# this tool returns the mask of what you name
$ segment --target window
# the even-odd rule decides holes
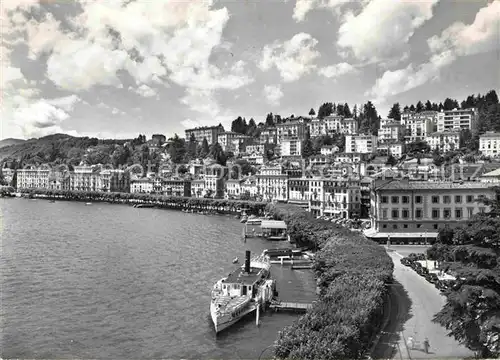
[[[467,195],[466,200],[469,204],[470,203],[474,201],[474,197],[471,195]]]
[[[461,219],[462,217],[462,209],[460,208],[456,208],[455,211],[455,218],[457,219]]]
[[[393,209],[392,212],[392,218],[394,219],[398,219],[399,217],[399,210],[397,209]]]
[[[446,196],[448,195],[444,196],[443,197],[443,203],[448,204],[451,202],[450,196]]]
[[[393,227],[393,229],[397,229],[397,224],[394,224]]]
[[[422,224],[416,224],[416,228],[420,229],[422,226]]]
[[[381,198],[381,202],[385,204],[388,203],[388,197],[386,196],[382,196]]]
[[[402,218],[407,219],[409,216],[409,210],[407,209],[403,209],[402,212]]]
[[[439,196],[432,196],[432,203],[437,204],[435,203],[439,203]]]
[[[391,197],[391,201],[394,205],[395,204],[399,203],[399,197],[397,196],[393,196]]]
[[[382,209],[382,219],[387,219],[387,209]]]
[[[435,219],[439,219],[440,215],[440,210],[438,209],[432,209],[432,218]]]
[[[446,219],[450,219],[451,217],[451,210],[449,209],[444,209],[443,212],[443,217]]]
[[[407,229],[408,228],[408,224],[404,224],[403,227],[403,228]]]
[[[469,218],[472,217],[474,212],[474,208],[470,207],[468,209],[467,207],[468,215]]]
[[[438,224],[434,224],[433,227],[433,228],[437,230],[438,228]]]
[[[415,203],[419,204],[422,203],[422,196],[415,196]]]
[[[416,209],[415,212],[415,217],[417,218],[421,218],[423,217],[423,213],[422,209]]]
[[[387,228],[387,224],[383,224],[382,227],[382,228],[386,229],[384,228]]]
[[[485,211],[485,207],[479,207],[479,211],[480,213],[484,213]]]
[[[455,203],[458,204],[462,203],[462,196],[458,195],[456,196],[455,197]]]
[[[409,197],[407,196],[402,196],[402,203],[406,203],[405,204],[409,203]]]

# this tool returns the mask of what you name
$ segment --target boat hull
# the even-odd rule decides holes
[[[230,315],[217,315],[216,306],[212,301],[210,308],[211,317],[214,325],[215,331],[217,334],[230,327],[236,323],[249,313],[255,311],[255,305],[251,304],[247,305],[246,309],[241,312],[239,316],[233,317]]]

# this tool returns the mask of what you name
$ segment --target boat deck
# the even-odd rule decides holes
[[[229,297],[231,296],[218,296],[214,301],[216,308],[218,308],[220,304],[220,310],[223,314],[224,313],[230,312],[242,305],[248,302],[249,302],[250,298],[247,296]]]
[[[261,278],[259,274],[262,269],[261,268],[257,268],[251,267],[250,272],[249,274],[245,273],[244,269],[240,268],[232,272],[227,278],[224,282],[225,283],[240,283],[248,285],[252,285]]]

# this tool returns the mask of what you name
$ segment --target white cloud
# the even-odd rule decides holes
[[[134,91],[141,96],[146,97],[152,97],[157,95],[157,94],[156,90],[153,89],[147,85],[143,84]]]
[[[416,68],[411,64],[406,68],[393,71],[387,71],[378,79],[373,87],[367,94],[376,97],[378,102],[383,102],[386,98],[422,85],[429,81],[439,78],[441,69],[453,63],[458,57],[490,51],[500,48],[497,37],[500,26],[500,2],[498,0],[479,10],[472,24],[455,23],[443,31],[440,36],[434,36],[427,41],[432,53],[429,60]]]
[[[355,67],[348,63],[342,62],[344,63],[340,63],[333,65],[321,68],[319,71],[320,74],[328,78],[334,78],[347,74],[356,72],[357,70]]]
[[[329,8],[333,10],[337,10],[342,5],[349,2],[351,0],[297,0],[294,8],[293,17],[297,22],[303,21],[308,13],[312,10],[316,8],[320,9],[323,8]]]
[[[281,44],[266,45],[263,50],[262,58],[259,64],[259,68],[264,71],[268,71],[275,65],[284,81],[289,82],[295,81],[307,74],[317,67],[313,62],[321,55],[315,48],[318,41],[310,35],[305,33],[299,33],[289,40]]]
[[[372,0],[366,2],[364,7],[360,13],[356,15],[352,12],[346,13],[339,31],[337,44],[341,49],[348,50],[358,59],[362,61],[379,62],[391,61],[397,59],[406,58],[409,49],[408,42],[416,30],[433,16],[433,7],[440,0],[424,0],[420,1],[410,0],[395,1],[391,0]]]
[[[284,94],[283,93],[280,86],[278,85],[266,85],[264,88],[263,92],[269,104],[274,105],[279,105],[280,101]]]

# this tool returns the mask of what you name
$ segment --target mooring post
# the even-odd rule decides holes
[[[259,326],[259,322],[260,310],[260,302],[257,303],[256,318],[256,325]]]

